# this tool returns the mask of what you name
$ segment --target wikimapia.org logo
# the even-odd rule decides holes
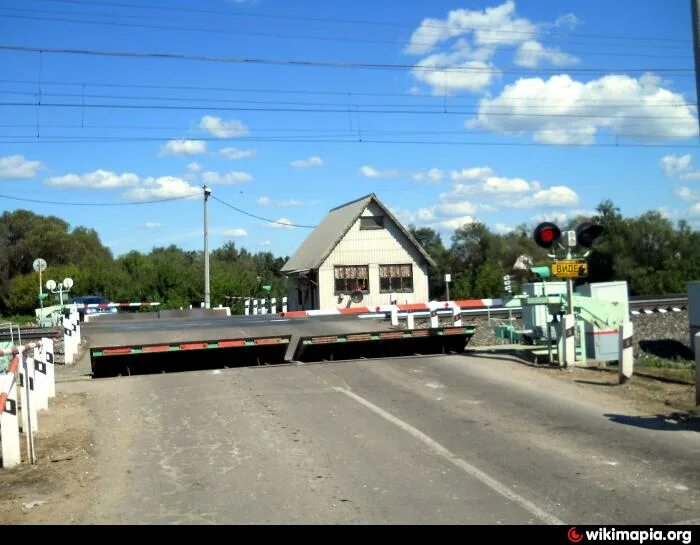
[[[576,527],[570,527],[567,533],[567,537],[570,542],[577,544],[583,541],[585,533],[585,541],[630,541],[642,544],[648,541],[679,541],[685,545],[692,543],[692,530],[669,530],[667,531],[650,529],[646,530],[617,530],[614,528],[605,528],[601,527],[596,530],[586,530],[582,532],[578,531]]]

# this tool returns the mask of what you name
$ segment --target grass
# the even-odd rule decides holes
[[[0,316],[0,323],[4,323],[9,322],[16,325],[24,325],[28,323],[33,323],[37,320],[35,316],[27,315],[14,315],[5,317]]]
[[[646,357],[638,359],[635,363],[635,367],[642,373],[664,378],[682,381],[693,384],[695,381],[695,366],[694,362],[685,360],[671,360],[655,357]]]

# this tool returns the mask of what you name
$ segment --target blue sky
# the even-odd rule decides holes
[[[202,248],[202,183],[207,183],[218,200],[209,202],[211,248],[231,240],[248,250],[290,255],[309,232],[299,225],[315,225],[329,209],[374,191],[405,223],[438,228],[446,242],[455,228],[478,219],[497,232],[546,219],[558,221],[593,210],[603,199],[611,199],[627,216],[657,209],[674,221],[683,218],[700,227],[700,166],[690,10],[687,0],[606,1],[592,0],[377,2],[256,1],[146,2],[140,0],[2,0],[0,14],[0,195],[64,203],[59,205],[0,198],[0,210],[28,209],[95,229],[115,254],[172,244],[188,249]],[[189,196],[193,198],[134,205],[114,205]],[[271,223],[239,213],[219,201],[276,223]],[[105,203],[100,206],[75,206],[67,203]],[[167,60],[150,54],[172,54]]]

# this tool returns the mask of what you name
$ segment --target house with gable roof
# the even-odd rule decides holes
[[[295,252],[281,270],[289,278],[288,310],[304,310],[360,307],[371,307],[393,303],[415,303],[429,301],[428,269],[436,264],[418,241],[408,232],[382,202],[373,193],[332,209]]]

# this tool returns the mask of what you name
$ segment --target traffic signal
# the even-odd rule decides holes
[[[537,245],[543,248],[549,249],[561,236],[561,231],[554,223],[548,222],[543,222],[536,227],[534,231],[533,237]]]
[[[577,227],[576,232],[576,238],[579,245],[590,249],[595,240],[602,234],[604,230],[603,226],[591,223],[592,222],[584,222]]]

